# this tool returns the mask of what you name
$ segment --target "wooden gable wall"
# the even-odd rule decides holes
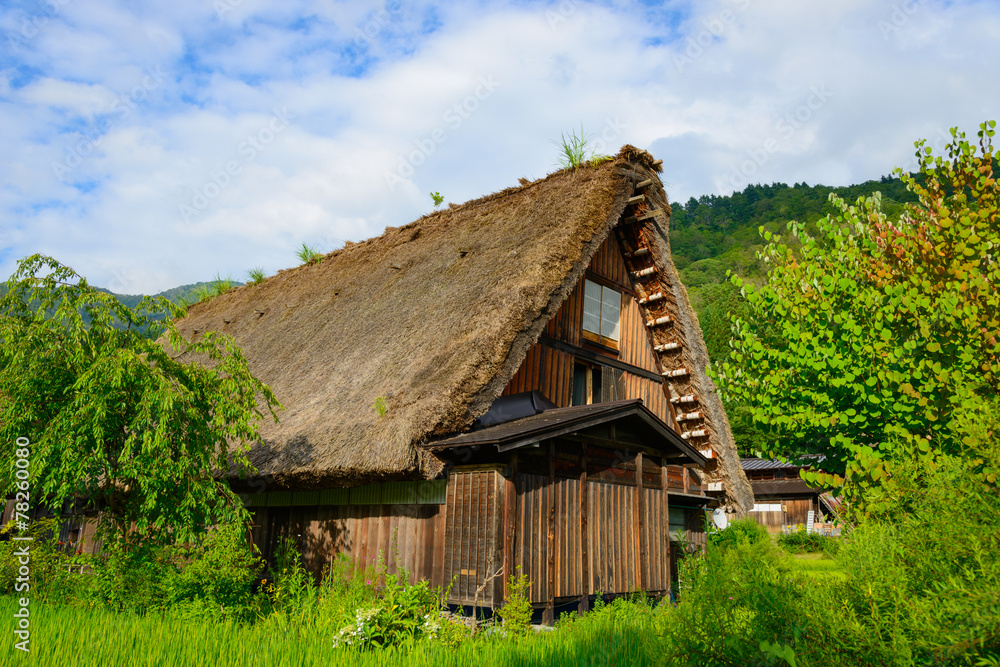
[[[617,238],[612,234],[596,253],[586,273],[586,277],[614,288],[622,293],[618,354],[591,344],[582,338],[584,276],[554,317],[548,322],[538,343],[531,347],[523,363],[504,391],[503,396],[537,389],[560,407],[570,406],[572,402],[574,364],[578,358],[573,349],[621,362],[642,372],[621,371],[619,399],[641,398],[649,409],[667,424],[674,425],[662,381],[653,379],[652,375],[659,376],[660,370],[632,286]]]

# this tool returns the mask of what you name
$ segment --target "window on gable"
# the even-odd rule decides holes
[[[613,289],[585,279],[584,293],[583,336],[589,340],[617,348],[617,343],[619,339],[619,326],[621,306],[621,293]]]

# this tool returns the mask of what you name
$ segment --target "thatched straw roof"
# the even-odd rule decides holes
[[[637,169],[649,174],[656,169],[649,154],[627,146],[615,159],[597,165],[568,170],[421,218],[401,228],[387,228],[383,235],[330,253],[321,262],[283,271],[258,286],[244,286],[192,307],[177,326],[186,337],[216,329],[232,335],[244,351],[255,375],[270,386],[285,407],[278,424],[264,423],[261,430],[263,441],[250,452],[251,461],[277,484],[307,487],[434,475],[441,463],[416,445],[466,429],[504,389],[548,320],[555,314],[623,212]],[[386,407],[382,416],[375,403]]]

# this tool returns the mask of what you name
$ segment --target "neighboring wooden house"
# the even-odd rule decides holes
[[[772,533],[779,533],[799,525],[810,526],[809,513],[813,512],[813,523],[824,528],[836,518],[840,503],[825,489],[810,487],[800,476],[799,471],[811,465],[801,465],[774,460],[755,458],[743,458],[740,462],[753,490],[755,501],[749,515]]]
[[[233,335],[256,376],[270,385],[285,408],[279,423],[262,425],[262,442],[248,454],[259,473],[239,484],[255,517],[253,538],[267,554],[282,534],[298,535],[307,564],[317,570],[339,551],[362,564],[380,558],[451,590],[451,603],[492,607],[503,603],[505,579],[519,567],[531,578],[530,600],[550,614],[555,605],[575,600],[584,608],[595,593],[619,594],[640,589],[665,595],[676,560],[670,535],[701,541],[704,507],[719,502],[741,515],[753,505],[719,398],[705,371],[707,356],[698,324],[670,258],[667,231],[670,208],[657,174],[661,166],[647,153],[626,145],[617,157],[598,165],[571,169],[439,212],[329,254],[320,262],[281,272],[257,286],[244,286],[191,308],[177,328],[191,338],[213,329]]]

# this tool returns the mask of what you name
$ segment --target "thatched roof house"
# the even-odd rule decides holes
[[[253,463],[274,488],[317,489],[383,479],[431,478],[441,473],[442,461],[422,445],[469,429],[503,392],[620,221],[640,182],[652,180],[642,212],[656,212],[646,220],[656,267],[669,286],[674,323],[684,341],[678,362],[690,371],[688,385],[677,388],[677,395],[695,393],[708,435],[696,447],[713,451],[720,462],[715,476],[727,492],[730,508],[746,510],[752,503],[720,401],[704,370],[708,360],[697,321],[670,258],[667,231],[670,210],[656,173],[660,168],[649,154],[626,145],[618,156],[599,165],[567,170],[432,214],[400,228],[387,228],[381,236],[334,251],[317,263],[282,271],[258,286],[244,286],[191,308],[177,326],[186,337],[217,329],[233,336],[244,351],[255,375],[270,385],[285,408],[279,423],[262,425],[262,442],[249,454]]]
[[[686,547],[704,543],[703,519],[706,508],[720,501],[738,515],[752,508],[752,494],[739,464],[723,407],[705,370],[708,360],[700,330],[670,257],[667,228],[671,211],[657,173],[661,167],[649,154],[627,145],[615,158],[556,174],[433,214],[330,254],[317,263],[281,272],[257,286],[244,286],[190,309],[177,328],[191,338],[213,329],[231,334],[243,349],[253,373],[271,387],[285,409],[278,424],[263,424],[261,441],[249,453],[259,477],[242,483],[254,515],[254,541],[268,554],[280,534],[299,535],[307,565],[317,570],[337,551],[362,564],[380,556],[449,591],[454,604],[493,607],[504,599],[504,580],[519,567],[530,577],[530,600],[551,619],[558,604],[575,603],[585,609],[597,591],[613,595],[641,589],[653,595],[667,595]]]

